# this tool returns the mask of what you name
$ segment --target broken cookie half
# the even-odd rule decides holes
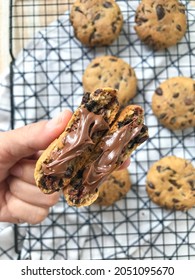
[[[137,105],[130,105],[121,111],[120,110],[117,98],[117,91],[110,88],[98,89],[92,93],[85,93],[82,100],[81,104],[73,115],[65,130],[43,153],[37,162],[35,170],[35,180],[37,185],[44,193],[49,194],[62,189],[67,202],[69,205],[78,207],[92,204],[98,198],[98,188],[103,182],[114,170],[118,169],[136,148],[148,138],[148,130],[144,123],[144,113],[142,108]]]

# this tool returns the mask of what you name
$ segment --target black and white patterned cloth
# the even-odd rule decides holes
[[[184,157],[194,162],[195,148],[194,129],[188,129],[182,132],[172,132],[161,126],[152,113],[151,106],[151,98],[156,87],[167,78],[181,75],[195,78],[195,9],[187,4],[188,24],[188,30],[185,36],[179,44],[164,51],[154,52],[143,45],[137,37],[133,28],[134,14],[138,1],[118,1],[124,16],[124,26],[119,38],[113,45],[106,48],[97,48],[89,49],[84,47],[75,39],[72,28],[70,25],[68,12],[46,28],[39,31],[36,35],[18,55],[11,68],[1,79],[0,86],[0,131],[10,130],[12,120],[15,128],[33,122],[52,117],[65,108],[75,109],[79,104],[83,93],[82,84],[82,76],[84,70],[91,60],[97,56],[109,54],[122,58],[134,68],[138,79],[138,92],[132,103],[143,105],[145,112],[145,122],[149,128],[150,139],[133,153],[129,170],[132,182],[132,189],[124,199],[109,207],[101,207],[93,205],[89,207],[77,209],[68,206],[62,197],[58,204],[51,209],[50,214],[46,220],[37,226],[23,225],[16,227],[8,223],[0,223],[0,259],[105,259],[130,258],[134,259],[155,258],[162,259],[195,258],[195,244],[194,240],[195,232],[195,208],[191,209],[187,213],[166,211],[153,204],[149,199],[145,190],[145,177],[151,164],[163,156],[172,155]],[[12,109],[10,104],[11,96],[14,105]]]

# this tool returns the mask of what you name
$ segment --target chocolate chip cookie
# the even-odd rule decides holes
[[[156,89],[152,99],[152,108],[153,112],[159,120],[161,124],[168,128],[172,130],[183,129],[190,127],[195,127],[195,82],[193,79],[186,77],[175,77],[169,79],[165,81]]]
[[[108,176],[108,177],[99,188],[99,195],[95,203],[99,205],[105,206],[109,206],[113,204],[117,201],[122,199],[122,198],[126,196],[131,187],[131,183],[129,174],[127,169],[125,169],[121,170],[115,171]]]
[[[110,87],[118,90],[117,96],[120,104],[125,105],[136,95],[137,87],[137,80],[136,75],[134,70],[128,63],[121,59],[117,57],[113,56],[103,56],[93,59],[86,69],[83,76],[83,86],[85,91],[91,92],[98,88],[105,87]]]
[[[167,48],[178,43],[181,40],[185,33],[187,28],[187,21],[185,11],[185,7],[182,3],[177,0],[142,0],[136,11],[135,20],[136,25],[135,30],[140,40],[151,47],[156,50]]]
[[[168,209],[179,210],[185,211],[195,206],[195,169],[191,163],[185,159],[174,156],[165,157],[154,163],[148,172],[146,180],[146,189],[148,194],[152,201],[160,206],[164,207]]]
[[[60,136],[60,137],[53,142],[51,144],[41,156],[36,164],[35,175],[35,180],[38,186],[44,193],[49,194],[58,191],[68,185],[71,179],[88,159],[93,148],[101,139],[101,138],[110,127],[118,112],[119,106],[116,96],[116,91],[111,89],[100,89],[90,94],[88,93],[84,94],[81,104],[74,113],[64,132]]]
[[[113,0],[76,0],[73,5],[71,10],[70,19],[72,25],[74,29],[74,33],[76,38],[83,44],[90,47],[97,46],[104,46],[112,44],[114,40],[118,37],[123,25],[123,17],[120,9],[117,3]]]
[[[65,130],[43,153],[37,162],[34,175],[37,186],[45,193],[48,194],[62,189],[68,204],[72,206],[87,206],[94,202],[98,196],[98,188],[103,181],[114,171],[119,168],[135,149],[148,138],[148,130],[144,123],[144,113],[142,107],[135,105],[130,105],[121,111],[116,95],[117,91],[110,88],[98,89],[92,93],[85,93],[81,104],[74,113]]]

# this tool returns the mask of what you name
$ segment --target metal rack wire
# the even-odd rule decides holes
[[[13,128],[43,119],[49,119],[65,108],[75,109],[78,105],[83,94],[82,83],[82,75],[89,62],[98,55],[109,54],[117,56],[125,60],[135,69],[138,79],[138,93],[132,102],[143,106],[145,113],[145,121],[149,128],[150,139],[133,153],[129,170],[132,183],[132,189],[124,199],[109,207],[101,207],[93,205],[89,207],[77,209],[68,206],[62,197],[58,204],[52,208],[48,217],[44,222],[37,226],[23,225],[15,226],[15,249],[21,259],[195,259],[195,212],[194,208],[185,213],[165,210],[152,203],[145,192],[145,177],[151,164],[163,156],[172,155],[180,156],[190,160],[194,163],[195,147],[195,129],[188,129],[184,131],[171,132],[160,125],[151,110],[151,98],[155,89],[161,82],[170,77],[182,75],[195,78],[195,9],[186,1],[182,1],[187,6],[188,30],[182,41],[176,46],[164,51],[154,52],[143,45],[139,40],[133,28],[135,10],[140,1],[136,0],[128,1],[117,1],[121,8],[125,21],[120,37],[110,47],[89,49],[83,46],[75,39],[68,15],[72,1],[54,0],[10,0],[10,49],[12,60],[10,67],[11,102],[12,108],[12,124]]]

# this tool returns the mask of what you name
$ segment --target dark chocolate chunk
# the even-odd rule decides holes
[[[74,167],[73,166],[69,166],[65,172],[64,175],[66,178],[71,178],[72,174],[74,170]]]
[[[195,181],[191,180],[189,180],[188,183],[190,186],[192,191],[193,190],[194,192],[195,188]]]
[[[177,118],[176,117],[172,117],[170,120],[170,124],[175,124],[177,120]]]
[[[161,172],[162,166],[158,165],[156,168],[158,172]]]
[[[109,8],[113,7],[112,3],[106,1],[106,2],[103,3],[103,7],[105,8]]]
[[[112,25],[111,23],[113,33],[115,33],[117,29],[116,24],[116,22],[112,22]]]
[[[169,192],[173,191],[173,187],[169,187],[168,190]]]
[[[101,18],[101,14],[99,13],[95,16],[94,21],[100,20],[99,19]]]
[[[99,95],[102,91],[101,89],[97,89],[94,93],[95,96]]]
[[[177,203],[181,201],[175,198],[174,198],[172,199],[173,203]]]
[[[90,35],[89,38],[89,42],[90,42],[95,38],[96,28],[94,28],[94,29]]]
[[[98,63],[93,64],[91,67],[94,68],[98,67],[100,64]]]
[[[148,136],[144,136],[140,138],[138,138],[137,143],[141,144],[147,140],[148,138]]]
[[[120,85],[119,83],[116,83],[114,87],[114,88],[118,90]]]
[[[156,89],[155,92],[157,95],[162,96],[163,94],[163,92],[161,88],[160,87]]]
[[[83,14],[83,11],[79,8],[81,7],[76,6],[75,9],[75,11],[79,12]]]
[[[164,18],[165,14],[165,10],[163,6],[159,4],[159,5],[156,6],[156,11],[158,20],[160,20]]]
[[[177,24],[176,27],[178,31],[182,31],[182,29],[181,25]]]
[[[82,100],[82,104],[84,104],[88,102],[90,95],[90,94],[91,93],[87,92],[85,93],[84,94]]]
[[[163,119],[168,115],[165,113],[163,113],[159,115],[159,119]]]
[[[173,185],[177,187],[178,189],[181,188],[181,185],[176,182],[178,181],[171,179],[169,179],[169,182]]]
[[[160,196],[161,192],[155,192],[155,194],[158,198]]]
[[[173,98],[178,98],[179,97],[179,93],[174,93],[173,96]]]
[[[91,112],[97,104],[97,102],[93,100],[89,103],[86,103],[85,106],[87,109],[87,110]]]
[[[153,183],[152,182],[148,182],[148,187],[151,189],[155,189],[155,187]]]

